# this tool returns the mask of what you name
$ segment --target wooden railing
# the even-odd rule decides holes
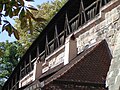
[[[63,31],[59,34],[58,33],[57,27],[55,24],[55,33],[54,31],[55,38],[54,38],[50,41],[48,43],[48,38],[46,34],[46,45],[44,51],[39,54],[39,57],[42,62],[44,62],[46,57],[48,56],[61,46],[64,44],[65,40],[65,38],[75,31],[80,27],[87,23],[88,22],[92,19],[94,19],[97,15],[98,17],[101,7],[102,7],[108,3],[108,2],[112,0],[97,0],[90,5],[88,7],[84,8],[84,4],[83,4],[82,0],[81,1],[79,11],[79,13],[72,18],[73,19],[68,20],[68,16],[66,12],[65,20],[65,24],[64,28],[65,27]],[[29,67],[28,68],[26,64],[25,68],[21,69],[21,78],[28,74],[31,71]],[[34,65],[33,63],[32,66]]]
[[[102,7],[108,3],[108,2],[112,0],[97,0],[94,2],[89,6],[85,8],[84,9],[84,5],[82,1],[81,2],[80,4],[79,13],[74,16],[74,17],[69,20],[67,19],[69,18],[67,14],[67,12],[65,16],[65,21],[64,30],[62,30],[62,31],[59,35],[58,32],[56,23],[55,25],[55,38],[54,38],[50,41],[48,43],[48,39],[47,38],[50,38],[48,37],[47,36],[46,34],[46,43],[45,51],[41,52],[43,53],[43,52],[45,53],[45,57],[49,55],[55,51],[57,49],[64,44],[65,40],[65,38],[75,31],[79,29],[78,28],[84,25],[88,22],[93,19],[97,16],[98,16],[101,8]]]
[[[67,26],[68,24],[69,33],[71,33],[78,29],[80,27],[84,25],[92,19],[94,19],[97,15],[98,17],[101,7],[102,7],[108,3],[108,2],[112,0],[97,0],[94,2],[89,6],[85,8],[84,7],[83,2],[81,2],[80,6],[79,13],[75,16],[69,21],[68,21],[68,17],[66,13],[66,22],[69,22],[68,23]]]
[[[112,0],[95,0],[92,4],[85,8],[84,9],[84,5],[82,1],[82,0],[81,1],[79,9],[79,13],[76,14],[73,18],[69,19],[67,18],[69,18],[67,13],[66,12],[65,19],[64,30],[60,31],[62,32],[58,34],[58,31],[56,27],[57,27],[57,23],[53,24],[55,27],[55,38],[54,38],[50,41],[48,43],[47,38],[48,38],[46,35],[46,44],[45,49],[41,52],[39,52],[39,56],[38,56],[40,59],[41,60],[44,62],[45,58],[52,53],[57,49],[63,45],[65,41],[65,38],[75,31],[79,29],[78,28],[84,25],[92,19],[94,19],[98,14],[99,16],[100,9],[110,1]],[[34,66],[34,61],[38,59],[36,57],[34,60],[28,60],[30,61],[29,63],[31,64],[27,65],[27,64],[22,68],[20,68],[20,75],[19,79],[23,78],[26,74],[32,71]],[[11,87],[11,88],[15,85],[9,87]],[[31,53],[32,52],[28,53],[31,54]],[[17,83],[19,81],[18,79]],[[35,51],[37,51],[36,49]],[[30,59],[30,57],[28,58]],[[24,59],[23,61],[25,61]],[[12,80],[11,78],[10,80]],[[14,90],[13,88],[12,90]]]

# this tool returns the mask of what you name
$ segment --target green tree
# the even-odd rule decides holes
[[[0,61],[0,85],[2,86],[5,80],[7,80],[9,76],[19,61],[21,57],[24,53],[34,40],[40,33],[51,19],[59,10],[64,4],[65,4],[66,0],[56,0],[52,2],[43,3],[43,4],[38,6],[38,12],[34,11],[31,11],[31,13],[35,19],[37,19],[36,21],[38,20],[39,22],[35,22],[33,19],[28,19],[28,21],[25,27],[23,28],[21,28],[21,20],[18,19],[18,18],[14,21],[16,21],[16,25],[15,26],[19,32],[20,38],[19,43],[18,41],[12,42],[7,42],[9,41],[4,42],[0,42],[0,51],[1,49],[0,54],[1,52]],[[41,17],[45,18],[46,21],[42,22],[40,21]],[[32,29],[32,31],[29,27],[30,24]]]
[[[3,54],[0,58],[0,85],[3,85],[4,81],[8,79],[9,76],[12,72],[15,67],[18,63],[18,62],[23,54],[24,52],[24,50],[21,44],[20,43],[15,41],[16,42],[11,42],[5,41],[7,42],[0,42],[0,49],[2,50]]]
[[[22,26],[20,26],[20,22],[17,18],[15,21],[16,21],[16,25],[14,26],[18,29],[16,30],[19,30],[20,35],[20,39],[19,42],[23,44],[26,50],[36,38],[45,27],[52,18],[60,9],[66,2],[68,0],[55,0],[51,2],[47,2],[40,5],[38,5],[38,12],[34,11],[31,12],[35,18],[39,18],[42,17],[47,21],[41,22],[36,22],[32,20],[31,22],[33,30],[32,31],[31,30],[32,34],[28,34],[31,32],[28,31],[28,27],[27,27],[23,29],[19,28]]]
[[[29,29],[27,30],[32,30],[31,25],[31,21],[30,23],[31,19],[32,19],[36,21],[41,21],[41,22],[45,20],[46,19],[40,18],[35,18],[32,14],[30,10],[34,10],[37,11],[37,9],[32,6],[25,6],[25,4],[24,0],[0,0],[0,26],[2,27],[2,31],[6,30],[7,31],[9,36],[11,36],[13,33],[16,39],[19,39],[19,35],[18,30],[13,27],[10,22],[6,19],[7,17],[12,18],[15,16],[17,16],[17,17],[20,21],[21,25],[21,29],[25,28],[28,23],[29,25]],[[32,0],[25,0],[28,1],[34,1]],[[29,22],[29,23],[26,22],[30,21]]]

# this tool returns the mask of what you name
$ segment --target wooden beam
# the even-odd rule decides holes
[[[100,0],[100,7],[101,9],[102,5],[103,0]]]
[[[37,57],[39,57],[39,45],[37,45]]]
[[[78,21],[78,27],[80,23],[81,26],[82,24],[82,10],[81,1],[80,4],[79,12]]]
[[[29,52],[29,59],[30,69],[32,72],[32,68],[31,59],[31,54]]]
[[[65,24],[66,36],[68,36],[71,32],[69,23],[68,18],[68,16],[66,12],[65,20]]]
[[[58,48],[60,44],[59,40],[58,35],[57,25],[55,25],[55,30],[54,39],[55,43],[54,43],[55,45],[56,43]],[[55,47],[56,49],[56,44]]]
[[[20,68],[20,78],[19,76],[20,80],[22,78],[21,75],[21,65]]]
[[[81,3],[82,11],[85,22],[87,21],[86,18],[85,10],[84,5],[82,0],[81,1]]]
[[[49,49],[48,40],[47,33],[46,36],[46,40],[45,51],[45,55],[46,57],[49,53]]]
[[[100,9],[99,8],[99,1],[101,0],[97,0],[96,2],[95,13],[96,16],[97,12],[100,12],[96,10]]]
[[[14,83],[15,87],[15,90],[17,89],[17,81],[18,83],[17,77],[18,77],[16,73],[15,76],[15,85]]]
[[[25,75],[24,76],[27,74],[26,69],[26,60],[24,60],[24,69]]]
[[[86,86],[91,87],[89,86],[94,87],[101,87],[105,88],[105,84],[103,83],[104,84],[99,83],[95,83],[91,82],[87,83],[88,82],[83,82],[70,80],[62,80],[58,79],[56,80],[55,81],[54,79],[53,84],[58,84],[71,85],[84,86]]]

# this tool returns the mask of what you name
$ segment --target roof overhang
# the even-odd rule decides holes
[[[90,83],[105,84],[105,79],[107,75],[112,57],[110,53],[110,51],[106,41],[104,40],[94,46],[88,49],[80,54],[75,58],[68,64],[54,74],[45,80],[41,82],[44,83],[44,87],[42,88],[50,87],[51,85],[53,86],[57,82],[63,82],[61,83],[66,82],[75,82],[80,84],[81,83]]]

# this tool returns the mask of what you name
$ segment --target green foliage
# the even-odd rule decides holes
[[[36,10],[33,6],[27,7],[28,9],[26,9],[22,6],[24,6],[24,2],[21,0],[17,0],[18,1],[22,8],[19,7],[19,10],[17,6],[15,7],[17,8],[13,11],[12,12],[8,10],[5,14],[7,15],[5,16],[13,17],[11,16],[17,15],[20,17],[15,19],[16,23],[15,27],[18,29],[16,29],[6,20],[4,20],[5,24],[3,26],[3,32],[4,30],[8,31],[10,37],[13,33],[18,40],[20,35],[20,40],[16,42],[7,42],[9,41],[4,42],[0,42],[0,75],[0,86],[3,85],[4,82],[9,76],[17,64],[23,54],[31,44],[34,40],[40,33],[51,19],[59,10],[64,4],[65,4],[66,0],[56,0],[52,2],[43,3],[43,4],[38,6],[39,9],[36,13]],[[2,2],[6,2],[6,4],[8,0],[2,0]],[[16,2],[16,1],[11,5],[15,5],[19,4],[15,4]],[[7,4],[4,6],[8,8]],[[29,9],[34,10],[35,11],[30,11]],[[15,0],[11,0],[9,2],[13,1]],[[35,21],[39,21],[40,22],[35,22]],[[18,32],[19,30],[19,34],[18,36]],[[2,12],[1,8],[0,9]],[[2,7],[1,5],[0,7]],[[41,18],[42,17],[44,18]]]
[[[7,42],[0,42],[0,49],[3,53],[2,57],[1,55],[0,58],[0,85],[4,85],[3,84],[6,79],[8,79],[9,75],[10,75],[14,68],[17,64],[23,54],[24,50],[21,44],[17,42],[11,42],[5,41]]]
[[[41,18],[35,18],[32,14],[30,10],[34,10],[37,11],[37,9],[32,6],[25,6],[24,0],[0,0],[0,24],[2,28],[2,31],[6,30],[7,31],[9,36],[11,36],[11,34],[14,34],[15,38],[19,40],[19,34],[18,30],[14,28],[11,24],[6,18],[6,17],[13,18],[14,16],[18,16],[18,18],[20,21],[21,25],[21,29],[23,29],[28,25],[30,29],[29,29],[31,33],[32,27],[31,28],[32,24],[30,22],[29,24],[27,23],[29,19],[29,21],[32,19],[36,21],[41,22],[45,21],[46,20],[40,17]],[[32,0],[25,0],[28,1],[34,1]]]
[[[36,22],[32,20],[29,21],[29,23],[32,27],[31,26],[32,30],[32,34],[29,33],[31,32],[28,32],[29,27],[27,27],[23,29],[19,28],[21,27],[20,22],[18,19],[15,20],[17,24],[14,26],[18,29],[16,30],[19,30],[20,38],[19,42],[23,44],[24,44],[25,49],[27,49],[36,38],[41,32],[45,27],[51,19],[59,10],[66,2],[68,0],[55,0],[51,2],[47,2],[40,5],[38,5],[38,12],[34,11],[31,12],[34,17],[39,20],[40,17],[42,17],[47,21],[41,22]]]

